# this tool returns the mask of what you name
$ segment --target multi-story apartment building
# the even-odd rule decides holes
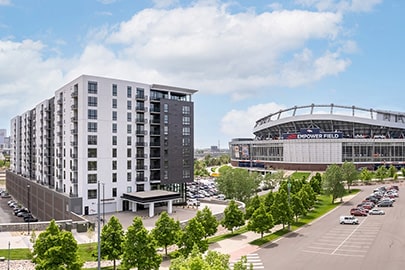
[[[54,96],[41,102],[34,108],[11,119],[11,167],[7,177],[7,188],[13,196],[24,204],[30,204],[33,212],[41,219],[67,219],[71,211],[80,215],[97,214],[98,196],[102,197],[103,211],[107,212],[131,210],[135,211],[140,208],[149,208],[149,213],[152,217],[155,203],[167,204],[170,213],[173,201],[184,199],[185,183],[193,181],[193,110],[192,96],[197,90],[154,84],[150,85],[141,83],[86,75],[82,75],[56,91]]]

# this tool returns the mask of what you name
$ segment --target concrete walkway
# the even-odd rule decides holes
[[[246,233],[230,238],[214,243],[209,246],[209,250],[214,250],[224,254],[230,254],[230,262],[238,260],[242,256],[253,253],[260,248],[254,245],[248,244],[253,241],[260,238],[260,234],[252,232],[246,232]],[[22,248],[31,248],[30,236],[25,232],[0,232],[0,249],[8,249],[9,245],[11,249]],[[94,233],[79,233],[75,230],[71,231],[79,244],[84,243],[96,242],[97,238],[97,227]],[[194,216],[197,210],[198,209],[182,208],[175,208],[175,212],[171,215],[177,220],[186,220]],[[127,228],[132,222],[135,215],[134,213],[123,212],[113,214],[118,217],[124,228]],[[10,269],[25,269],[23,270],[34,269],[32,264],[25,261],[10,261]],[[158,217],[149,218],[146,214],[143,217],[144,228],[151,229],[155,223]],[[160,269],[169,269],[170,261],[164,261],[161,265]],[[97,267],[97,262],[86,263],[85,267]],[[5,262],[0,262],[0,269],[7,269],[7,261]],[[272,232],[282,229],[282,225],[278,225],[271,229]],[[355,195],[351,195],[343,198],[344,202],[351,200]],[[106,261],[101,264],[104,266],[111,265],[111,262]],[[217,205],[212,207],[218,211]],[[106,215],[107,220],[111,215]],[[136,214],[142,216],[142,212]],[[206,206],[203,203],[201,207]],[[214,214],[216,212],[212,210]]]

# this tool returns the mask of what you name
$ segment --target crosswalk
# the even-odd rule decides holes
[[[252,270],[260,269],[264,269],[264,266],[258,254],[254,253],[246,255],[245,254],[247,261],[247,269],[254,269]],[[240,261],[241,258],[238,258],[240,259],[230,262],[230,269],[234,269],[234,267],[233,267],[236,262]],[[250,268],[250,265],[252,265],[252,268]]]

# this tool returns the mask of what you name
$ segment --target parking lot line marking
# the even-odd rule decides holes
[[[332,255],[336,253],[339,249],[340,247],[344,245],[345,242],[349,240],[352,235],[359,229],[361,225],[366,219],[365,219],[349,234],[342,242],[332,253]]]

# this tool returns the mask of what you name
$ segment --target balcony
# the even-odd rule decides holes
[[[73,104],[72,106],[71,104],[71,109],[73,110],[77,110],[78,108],[77,104]]]
[[[136,142],[136,146],[141,147],[145,147],[148,145],[144,142]]]
[[[148,178],[146,177],[136,177],[136,182],[147,182],[148,180]]]
[[[71,94],[71,97],[74,98],[78,97],[78,90],[74,90]]]
[[[145,135],[148,133],[144,130],[136,130],[136,135]]]
[[[73,116],[72,118],[71,116],[71,121],[73,122],[77,122],[78,121],[78,117],[77,116]]]
[[[62,98],[60,98],[57,100],[57,104],[62,105],[63,101]]]
[[[147,170],[147,166],[145,165],[137,165],[136,168],[136,170]]]
[[[137,153],[136,158],[140,159],[144,159],[147,158],[147,154],[138,154]]]
[[[136,111],[146,111],[144,106],[136,106]]]
[[[136,123],[145,123],[145,121],[146,123],[145,118],[136,118],[135,122],[136,120]]]
[[[78,133],[78,129],[74,128],[76,129],[71,129],[71,134],[77,134]]]

